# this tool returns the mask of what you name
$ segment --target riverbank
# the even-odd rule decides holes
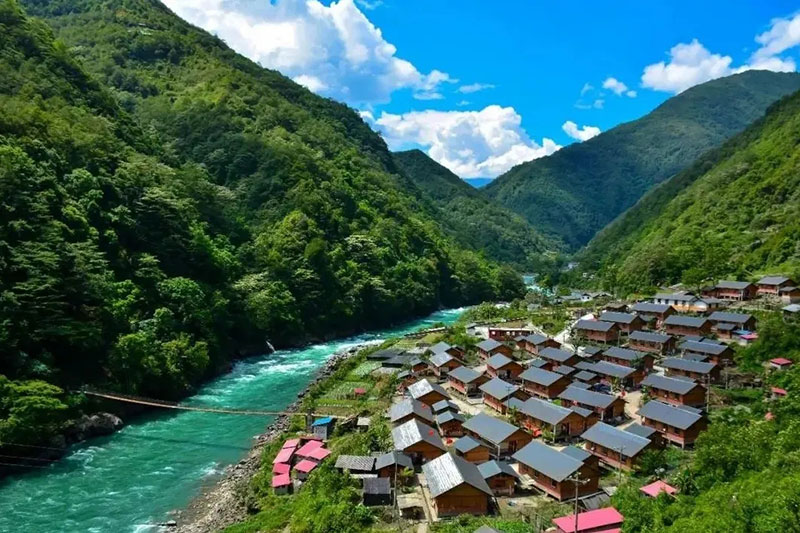
[[[264,432],[255,437],[255,442],[245,458],[226,468],[219,480],[203,491],[184,509],[175,511],[172,520],[164,524],[166,529],[180,533],[205,533],[219,531],[247,518],[247,508],[244,496],[250,481],[260,468],[263,449],[275,439],[288,430],[291,422],[291,415],[281,415],[265,428]],[[284,409],[288,412],[298,412],[303,398],[310,389],[329,377],[342,362],[354,356],[363,349],[377,342],[371,341],[353,346],[333,355],[319,371],[316,377],[298,394],[298,399]]]

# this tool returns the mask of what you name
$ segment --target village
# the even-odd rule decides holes
[[[610,502],[623,480],[638,472],[649,454],[667,450],[690,454],[696,440],[709,427],[716,391],[737,387],[764,390],[764,402],[779,400],[787,392],[777,387],[765,387],[760,378],[737,369],[735,351],[759,338],[759,314],[766,308],[788,320],[798,320],[800,289],[788,277],[768,276],[756,282],[722,281],[698,291],[663,292],[639,301],[613,302],[607,294],[574,293],[565,301],[570,318],[562,330],[550,334],[527,319],[476,322],[463,325],[463,334],[439,327],[362,351],[327,389],[313,397],[314,408],[342,409],[342,416],[310,417],[270,455],[275,495],[302,491],[304,481],[323,464],[352,479],[361,487],[363,505],[391,510],[386,519],[402,530],[425,531],[460,516],[488,517],[511,516],[531,524],[531,530],[558,533],[620,531],[625,518]],[[640,487],[641,498],[674,497],[680,490],[669,482],[664,468],[657,468]],[[341,443],[382,426],[386,426],[385,449],[370,449],[365,453],[338,453],[353,447]],[[781,372],[793,364],[778,354],[764,364],[763,373]],[[485,523],[474,530],[484,533],[500,530]],[[442,340],[456,334],[461,344]]]

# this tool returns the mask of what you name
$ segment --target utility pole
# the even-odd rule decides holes
[[[624,445],[621,445],[618,451],[619,455],[618,470],[618,487],[621,485],[622,481],[622,473],[623,455]]]
[[[589,479],[581,480],[580,475],[580,471],[576,471],[572,476],[566,478],[566,480],[572,481],[575,487],[574,508],[574,533],[578,533],[578,513],[579,491],[580,486],[584,485],[590,481]]]

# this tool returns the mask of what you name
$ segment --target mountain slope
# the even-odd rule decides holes
[[[597,273],[598,281],[607,286],[632,291],[660,284],[682,281],[691,284],[722,277],[747,278],[766,272],[800,274],[800,103],[800,91],[780,101],[771,107],[765,117],[717,149],[703,156],[688,169],[649,193],[634,207],[598,235],[580,256],[580,271]]]
[[[636,202],[647,190],[685,168],[700,155],[740,131],[763,114],[768,106],[781,97],[800,89],[800,74],[750,71],[696,86],[668,100],[652,112],[638,120],[618,126],[588,141],[571,145],[550,156],[517,166],[487,186],[486,194],[525,217],[537,229],[547,234],[558,236],[573,248],[586,244],[600,229]]]
[[[57,430],[67,406],[58,387],[74,389],[86,384],[157,397],[179,397],[240,352],[264,349],[267,338],[277,347],[388,324],[444,306],[457,306],[489,298],[513,298],[524,289],[518,275],[456,245],[433,218],[436,212],[416,198],[423,194],[397,169],[384,143],[346,106],[317,97],[276,73],[267,71],[233,53],[222,42],[182,22],[159,4],[151,0],[31,2],[30,7],[42,14],[57,13],[62,35],[78,39],[68,47],[53,39],[53,31],[41,21],[25,16],[16,0],[0,0],[0,441],[40,443]]]
[[[556,244],[540,235],[521,217],[486,198],[482,193],[436,162],[418,149],[392,154],[396,164],[441,211],[441,221],[463,246],[485,251],[488,257],[495,260],[523,265],[531,265],[543,252],[557,249]]]

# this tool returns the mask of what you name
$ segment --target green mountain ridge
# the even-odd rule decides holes
[[[649,189],[686,168],[703,153],[717,146],[762,116],[767,107],[781,97],[800,89],[800,74],[749,71],[696,86],[668,100],[645,117],[618,126],[582,143],[575,143],[550,156],[516,166],[486,186],[485,191],[492,199],[524,216],[538,231],[561,239],[574,249],[586,244],[596,233],[640,199]]]
[[[393,153],[396,164],[421,191],[434,203],[441,213],[441,222],[462,246],[484,251],[490,259],[516,264],[522,267],[532,267],[544,252],[553,251],[559,248],[557,243],[538,234],[522,217],[490,200],[481,192],[419,150]]]
[[[595,283],[628,291],[678,282],[694,285],[724,277],[735,279],[753,279],[763,273],[781,273],[800,276],[800,151],[797,146],[800,135],[800,91],[772,105],[764,117],[719,148],[703,156],[685,171],[650,192],[631,209],[599,234],[579,255],[580,267],[576,273],[596,272]]]

